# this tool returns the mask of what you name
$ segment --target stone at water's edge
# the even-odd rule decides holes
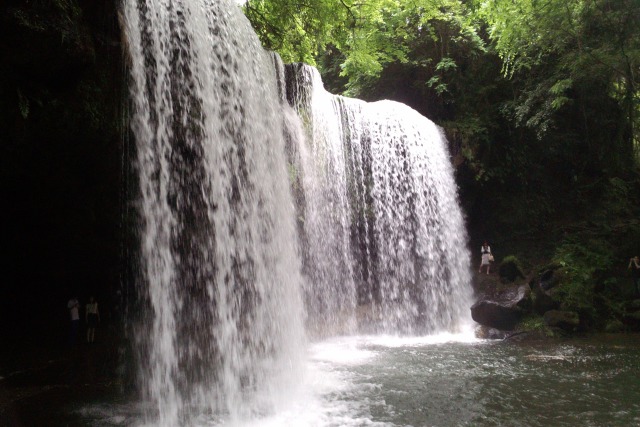
[[[473,320],[485,326],[502,330],[512,330],[521,319],[529,302],[530,292],[529,286],[525,283],[517,286],[513,286],[496,292],[492,295],[476,302],[471,308],[471,313]]]

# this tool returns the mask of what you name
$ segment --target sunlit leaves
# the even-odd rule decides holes
[[[328,45],[333,46],[342,53],[344,60],[341,66],[341,74],[349,79],[349,87],[357,92],[358,83],[365,77],[377,77],[386,64],[396,62],[422,61],[426,59],[416,57],[414,47],[426,39],[441,47],[440,57],[449,57],[448,52],[452,44],[470,44],[482,46],[482,41],[477,35],[474,21],[468,8],[462,0],[316,0],[312,2],[300,0],[247,0],[244,9],[266,48],[277,51],[286,62],[299,61],[316,64]],[[441,63],[438,72],[445,72],[455,65],[452,59]]]
[[[445,57],[440,60],[436,66],[436,70],[441,71],[445,71],[456,68],[456,64],[454,60],[453,59],[449,57]]]
[[[352,54],[348,56],[342,67],[343,69],[343,75],[347,75],[356,74],[364,76],[376,76],[381,70],[378,53],[366,51],[363,49],[359,49],[352,52]]]
[[[314,65],[319,53],[327,44],[336,40],[338,34],[342,33],[351,21],[349,9],[350,5],[345,2],[333,0],[248,0],[243,4],[243,9],[261,40],[265,48],[278,52],[285,62],[292,62],[303,61]]]

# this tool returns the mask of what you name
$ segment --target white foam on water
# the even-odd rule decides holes
[[[433,335],[411,337],[407,336],[382,335],[368,336],[360,337],[362,343],[371,345],[394,348],[403,347],[418,347],[448,343],[476,343],[484,341],[477,338],[472,330],[459,333],[453,333],[445,332]]]
[[[312,344],[309,349],[309,360],[302,381],[302,393],[296,396],[288,408],[273,416],[246,422],[242,427],[280,427],[284,426],[307,427],[317,427],[386,426],[390,424],[373,421],[369,409],[369,402],[361,397],[362,393],[367,391],[367,388],[378,387],[376,384],[356,382],[357,378],[351,369],[368,363],[377,356],[377,352],[363,348],[360,341],[351,337],[339,337]]]

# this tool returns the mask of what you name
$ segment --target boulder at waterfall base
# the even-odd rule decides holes
[[[487,295],[474,304],[471,308],[472,319],[482,325],[502,330],[512,330],[521,319],[529,303],[530,291],[528,284],[521,284],[512,286],[496,291],[491,295]]]

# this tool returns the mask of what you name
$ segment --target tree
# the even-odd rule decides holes
[[[503,60],[504,72],[508,78],[522,73],[528,76],[527,88],[513,105],[512,111],[518,123],[534,128],[540,137],[556,125],[559,119],[571,109],[583,117],[583,133],[592,157],[614,162],[617,167],[630,167],[639,142],[638,112],[640,97],[638,85],[640,61],[640,2],[633,0],[487,0],[479,3],[481,14],[490,25],[490,34],[496,48]],[[593,114],[598,105],[604,108],[597,113],[605,115],[618,114],[614,132],[609,135],[610,142],[593,140],[594,126],[600,121],[590,122],[586,119]],[[610,110],[611,100],[618,105]]]
[[[305,0],[247,0],[243,6],[244,13],[250,21],[265,48],[278,52],[285,62],[305,62],[314,66],[319,53],[330,43],[339,44],[348,26],[353,25],[354,18],[351,14],[351,6],[343,1],[337,0],[316,0],[312,2]]]
[[[328,48],[340,52],[340,74],[348,78],[350,94],[356,94],[363,83],[378,77],[386,64],[397,62],[424,61],[429,58],[410,59],[409,56],[416,42],[426,37],[434,41],[439,41],[439,60],[436,64],[443,73],[456,65],[446,56],[450,46],[458,41],[457,36],[481,44],[480,39],[475,36],[475,29],[462,0],[417,0],[410,2],[398,0],[317,0],[313,3],[287,0],[248,0],[243,8],[266,48],[277,51],[285,61],[303,61],[313,65],[322,64],[321,60]],[[430,83],[440,91],[445,90],[445,86],[437,79]]]

